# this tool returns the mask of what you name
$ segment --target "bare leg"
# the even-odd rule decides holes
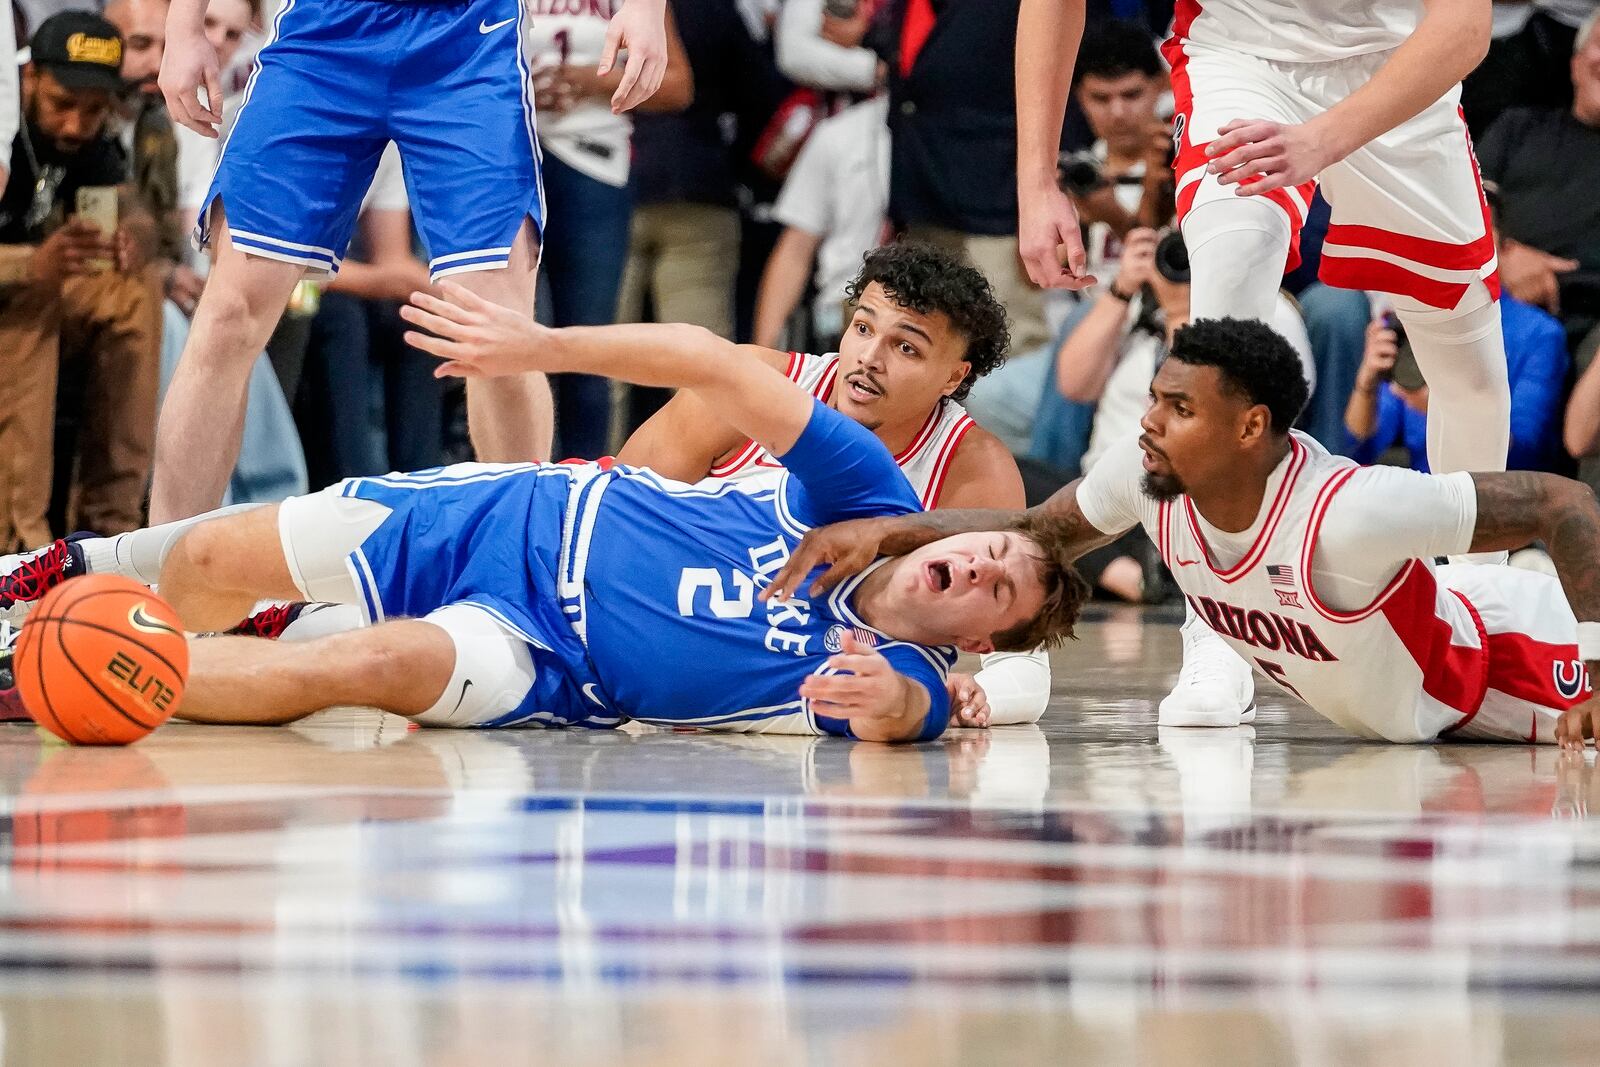
[[[477,459],[482,462],[549,461],[554,427],[553,403],[548,379],[540,372],[512,377],[470,380],[467,384],[468,425]],[[485,299],[534,315],[539,245],[530,223],[525,222],[512,248],[509,265],[502,269],[467,272],[450,278]]]
[[[279,506],[270,504],[203,522],[184,534],[170,550],[161,569],[159,584],[162,595],[173,606],[186,628],[193,631],[226,630],[248,616],[256,603],[262,599],[301,600],[283,553],[278,524]]]
[[[365,629],[290,645],[248,637],[205,637],[190,642],[191,665],[181,708],[182,719],[206,723],[273,725],[291,722],[327,707],[351,705],[372,707],[402,715],[419,715],[439,701],[455,667],[455,646],[443,628],[421,620],[400,620]]]
[[[215,264],[195,315],[183,353],[167,393],[158,425],[150,511],[152,525],[187,518],[219,506],[240,449],[248,380],[253,364],[283,313],[293,289],[305,270],[302,266],[245,254],[232,245],[220,203],[214,210]]]

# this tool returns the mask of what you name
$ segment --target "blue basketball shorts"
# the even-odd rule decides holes
[[[246,253],[304,265],[316,274],[334,274],[343,258],[382,151],[393,140],[400,152],[414,220],[425,244],[432,276],[503,267],[525,217],[542,233],[544,214],[530,75],[521,42],[523,15],[520,0],[285,0],[256,63],[206,197],[196,240],[209,242],[211,206],[222,201],[231,242]]]

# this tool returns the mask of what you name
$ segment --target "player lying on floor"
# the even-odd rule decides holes
[[[957,651],[1044,648],[1068,634],[1085,590],[1074,574],[1055,565],[1026,532],[962,537],[877,565],[818,603],[763,604],[755,595],[807,529],[818,522],[919,510],[917,498],[882,443],[860,425],[816,400],[777,370],[692,326],[626,326],[550,331],[451,285],[448,301],[420,294],[406,316],[439,336],[410,335],[417,346],[450,359],[443,372],[478,375],[581,370],[648,385],[694,389],[706,404],[782,460],[788,472],[776,481],[697,488],[643,470],[587,464],[459,465],[416,474],[350,480],[316,494],[199,523],[177,540],[160,573],[160,588],[190,630],[221,630],[263,598],[358,604],[372,626],[291,645],[240,636],[195,640],[182,717],[203,722],[282,723],[337,704],[370,705],[436,725],[612,727],[630,718],[667,725],[837,734],[884,741],[934,738],[950,716],[944,677]]]
[[[1360,736],[1406,742],[1449,737],[1583,745],[1599,719],[1590,679],[1600,652],[1600,510],[1588,487],[1553,475],[1528,472],[1429,475],[1392,467],[1360,468],[1290,429],[1308,396],[1296,354],[1285,341],[1257,321],[1199,320],[1177,333],[1170,355],[1154,378],[1142,430],[1090,471],[1029,512],[954,511],[852,522],[810,533],[763,594],[780,603],[785,591],[815,595],[869,565],[880,553],[903,554],[953,535],[1026,529],[1059,558],[1070,559],[1142,523],[1192,607],[1219,635],[1270,679],[1329,719]],[[1560,579],[1502,566],[1433,566],[1433,557],[1518,548],[1538,538],[1546,543]],[[806,578],[819,563],[832,565],[814,584]]]
[[[834,409],[867,427],[884,443],[925,507],[1020,508],[1025,503],[1018,463],[999,440],[974,422],[960,403],[973,383],[1002,363],[1008,344],[1004,310],[981,272],[933,246],[905,242],[872,250],[851,287],[857,305],[836,354],[819,356],[742,346],[741,351],[771,364]],[[769,453],[708,407],[693,390],[682,390],[631,436],[617,456],[621,462],[709,488],[723,481],[779,477],[783,468]],[[24,556],[0,557],[0,618],[20,622],[33,602],[68,577],[86,573],[114,573],[153,585],[170,545],[197,519],[103,539],[80,534]],[[1052,684],[1047,654],[1037,651],[987,653],[977,675],[949,675],[954,723],[971,726],[1037,721],[1047,705]],[[287,606],[261,610],[237,631],[292,640],[360,627],[365,619],[355,606]],[[721,358],[722,342],[715,339],[704,359]]]

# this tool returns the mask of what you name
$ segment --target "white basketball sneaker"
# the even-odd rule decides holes
[[[1183,627],[1184,658],[1179,677],[1173,689],[1159,704],[1158,725],[1162,727],[1197,727],[1230,728],[1253,722],[1256,713],[1252,670],[1233,649],[1196,617],[1190,615]]]

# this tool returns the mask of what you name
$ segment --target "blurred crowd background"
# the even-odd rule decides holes
[[[553,325],[641,321],[689,321],[732,339],[788,350],[834,351],[848,317],[843,288],[872,246],[908,237],[956,250],[987,274],[1012,318],[1012,357],[974,388],[966,407],[1015,452],[1036,498],[1091,466],[1106,440],[1136,423],[1171,324],[1188,319],[1188,260],[1172,224],[1170,85],[1157,47],[1172,17],[1172,0],[1091,0],[1059,175],[1084,221],[1096,287],[1077,295],[1031,287],[1017,258],[1013,62],[1018,0],[672,0],[671,70],[660,94],[630,120],[611,116],[589,71],[554,53],[533,56],[548,208],[538,307]],[[159,396],[182,348],[207,267],[189,240],[220,146],[170,122],[156,82],[164,43],[166,0],[18,0],[0,12],[0,48],[18,46],[0,65],[0,131],[13,139],[0,225],[0,490],[49,483],[48,529],[0,528],[0,551],[79,528],[111,533],[140,526]],[[1600,34],[1594,33],[1598,0],[1497,3],[1494,46],[1464,87],[1463,103],[1496,223],[1513,410],[1510,467],[1572,473],[1600,485],[1600,195]],[[355,244],[333,282],[300,284],[255,372],[232,501],[273,500],[348,477],[469,459],[461,386],[432,377],[432,360],[404,344],[398,306],[429,279],[409,215],[406,184],[392,147],[364,203]],[[1335,453],[1424,468],[1428,387],[1382,299],[1315,280],[1328,207],[1318,198],[1302,239],[1303,265],[1285,279],[1274,325],[1301,351],[1315,388],[1301,427]],[[665,397],[572,374],[557,383],[557,458],[608,455]],[[223,59],[229,118],[248,95],[250,72],[279,0],[210,0],[206,30]],[[66,34],[86,10],[111,21],[125,41],[118,87],[73,85],[51,73]],[[114,235],[85,220],[80,191],[120,187]],[[1160,599],[1160,582],[1108,590],[1129,599]]]

